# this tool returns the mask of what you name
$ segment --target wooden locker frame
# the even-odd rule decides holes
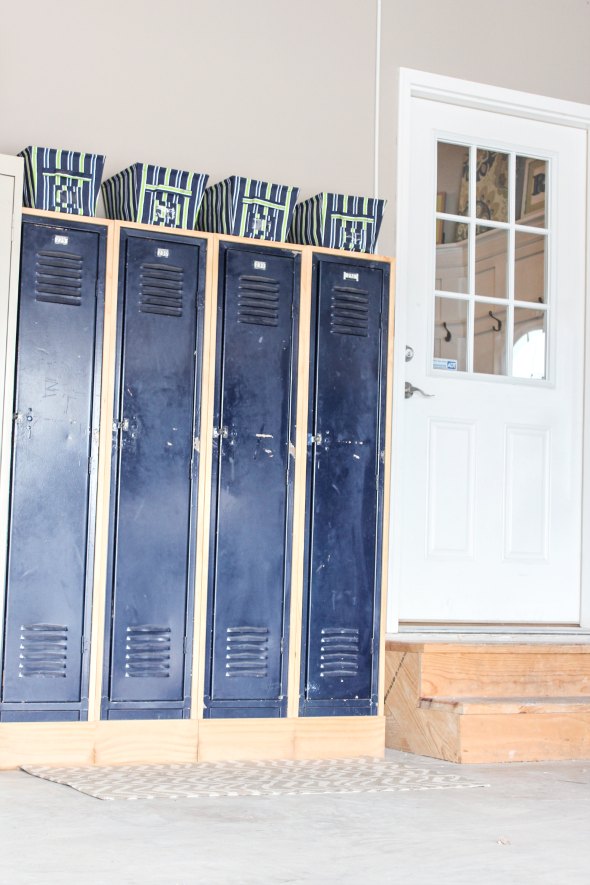
[[[0,292],[1,323],[4,329],[0,346],[0,382],[2,386],[2,400],[0,448],[0,572],[1,579],[0,606],[0,669],[4,650],[3,633],[5,596],[7,575],[7,548],[8,542],[11,475],[14,395],[15,381],[16,347],[20,269],[20,257],[23,177],[24,173],[24,161],[20,158],[1,155],[0,160],[0,174],[13,179],[13,196],[10,241],[8,249],[10,257],[7,292]]]
[[[35,764],[54,765],[101,765],[192,762],[220,760],[295,759],[383,756],[385,747],[384,686],[385,636],[389,544],[395,260],[385,256],[155,226],[137,223],[80,217],[80,222],[103,224],[108,230],[99,453],[88,722],[0,723],[0,770]],[[119,246],[121,228],[190,236],[207,241],[198,486],[191,719],[179,720],[100,720],[101,684],[103,668],[106,576],[109,528],[111,441],[114,399]],[[209,558],[212,449],[219,246],[222,242],[280,249],[301,254],[301,277],[296,415],[295,458],[288,679],[288,705],[286,718],[226,719],[203,719],[208,573]],[[383,518],[382,575],[378,713],[373,716],[306,717],[298,716],[301,648],[307,448],[307,433],[312,262],[314,253],[389,263],[390,271]],[[38,210],[23,210],[28,213],[63,220],[63,214]]]

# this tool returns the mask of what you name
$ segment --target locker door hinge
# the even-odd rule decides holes
[[[228,428],[225,426],[213,429],[213,439],[219,439],[217,438],[227,439],[229,434]]]
[[[188,637],[184,635],[183,642],[183,655],[186,655],[188,650]]]
[[[283,655],[284,653],[284,637],[281,637],[280,644],[280,654]]]
[[[374,639],[372,636],[370,644],[370,653],[372,657],[374,654]]]
[[[90,651],[90,642],[87,638],[83,636],[81,642],[81,649],[82,655],[84,655],[88,652]]]
[[[93,459],[91,455],[88,459],[88,475],[91,475],[92,473],[93,463]]]

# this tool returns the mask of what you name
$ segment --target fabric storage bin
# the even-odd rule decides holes
[[[60,149],[29,146],[22,150],[18,155],[24,158],[24,175],[23,202],[25,207],[94,217],[97,198],[103,171],[105,157],[97,154],[68,151]]]
[[[106,214],[108,218],[154,225],[193,230],[201,202],[208,175],[148,164],[135,163],[106,180],[102,186]]]
[[[324,192],[302,202],[295,208],[293,223],[289,235],[289,242],[360,252],[374,253],[386,200],[364,197],[358,197]]]
[[[293,211],[298,193],[298,188],[237,176],[232,176],[206,189],[197,223],[198,230],[265,240],[285,241],[290,227]]]

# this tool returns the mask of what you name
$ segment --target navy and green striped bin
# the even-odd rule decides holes
[[[291,242],[357,252],[374,253],[386,201],[380,199],[323,192],[298,204],[295,209],[293,222],[288,239]]]
[[[239,176],[232,176],[206,189],[197,223],[198,230],[257,239],[285,242],[290,227],[294,208],[298,193],[298,188],[290,186],[271,183]]]
[[[174,228],[194,229],[208,175],[149,164],[135,163],[106,180],[102,186],[102,190],[106,214],[108,218]]]
[[[85,216],[94,216],[104,165],[105,156],[61,149],[30,146],[22,150],[18,155],[24,158],[24,174],[23,203],[25,207],[66,213]]]

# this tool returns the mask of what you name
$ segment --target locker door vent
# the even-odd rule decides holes
[[[279,284],[277,280],[268,277],[253,275],[240,275],[239,280],[238,305],[238,323],[268,326],[277,326],[279,315]]]
[[[227,628],[226,677],[248,677],[263,678],[268,675],[268,655],[269,629],[264,627],[256,627],[241,626]]]
[[[35,299],[39,302],[45,302],[77,306],[81,306],[81,297],[83,266],[83,258],[75,253],[70,253],[54,251],[39,251],[36,257],[35,286]]]
[[[359,671],[359,630],[352,628],[337,628],[324,628],[321,632],[321,663],[320,668],[322,677],[355,677]]]
[[[67,626],[42,623],[21,625],[20,646],[19,677],[66,678],[68,648]]]
[[[184,272],[182,268],[176,266],[145,263],[141,266],[140,283],[140,304],[139,309],[141,313],[155,314],[173,317],[181,317],[183,312],[183,280]]]
[[[331,334],[351,335],[359,337],[368,337],[368,292],[364,290],[335,286],[332,291],[331,312]]]
[[[156,677],[169,678],[170,674],[171,628],[151,625],[139,625],[127,627],[125,677],[150,678]]]

